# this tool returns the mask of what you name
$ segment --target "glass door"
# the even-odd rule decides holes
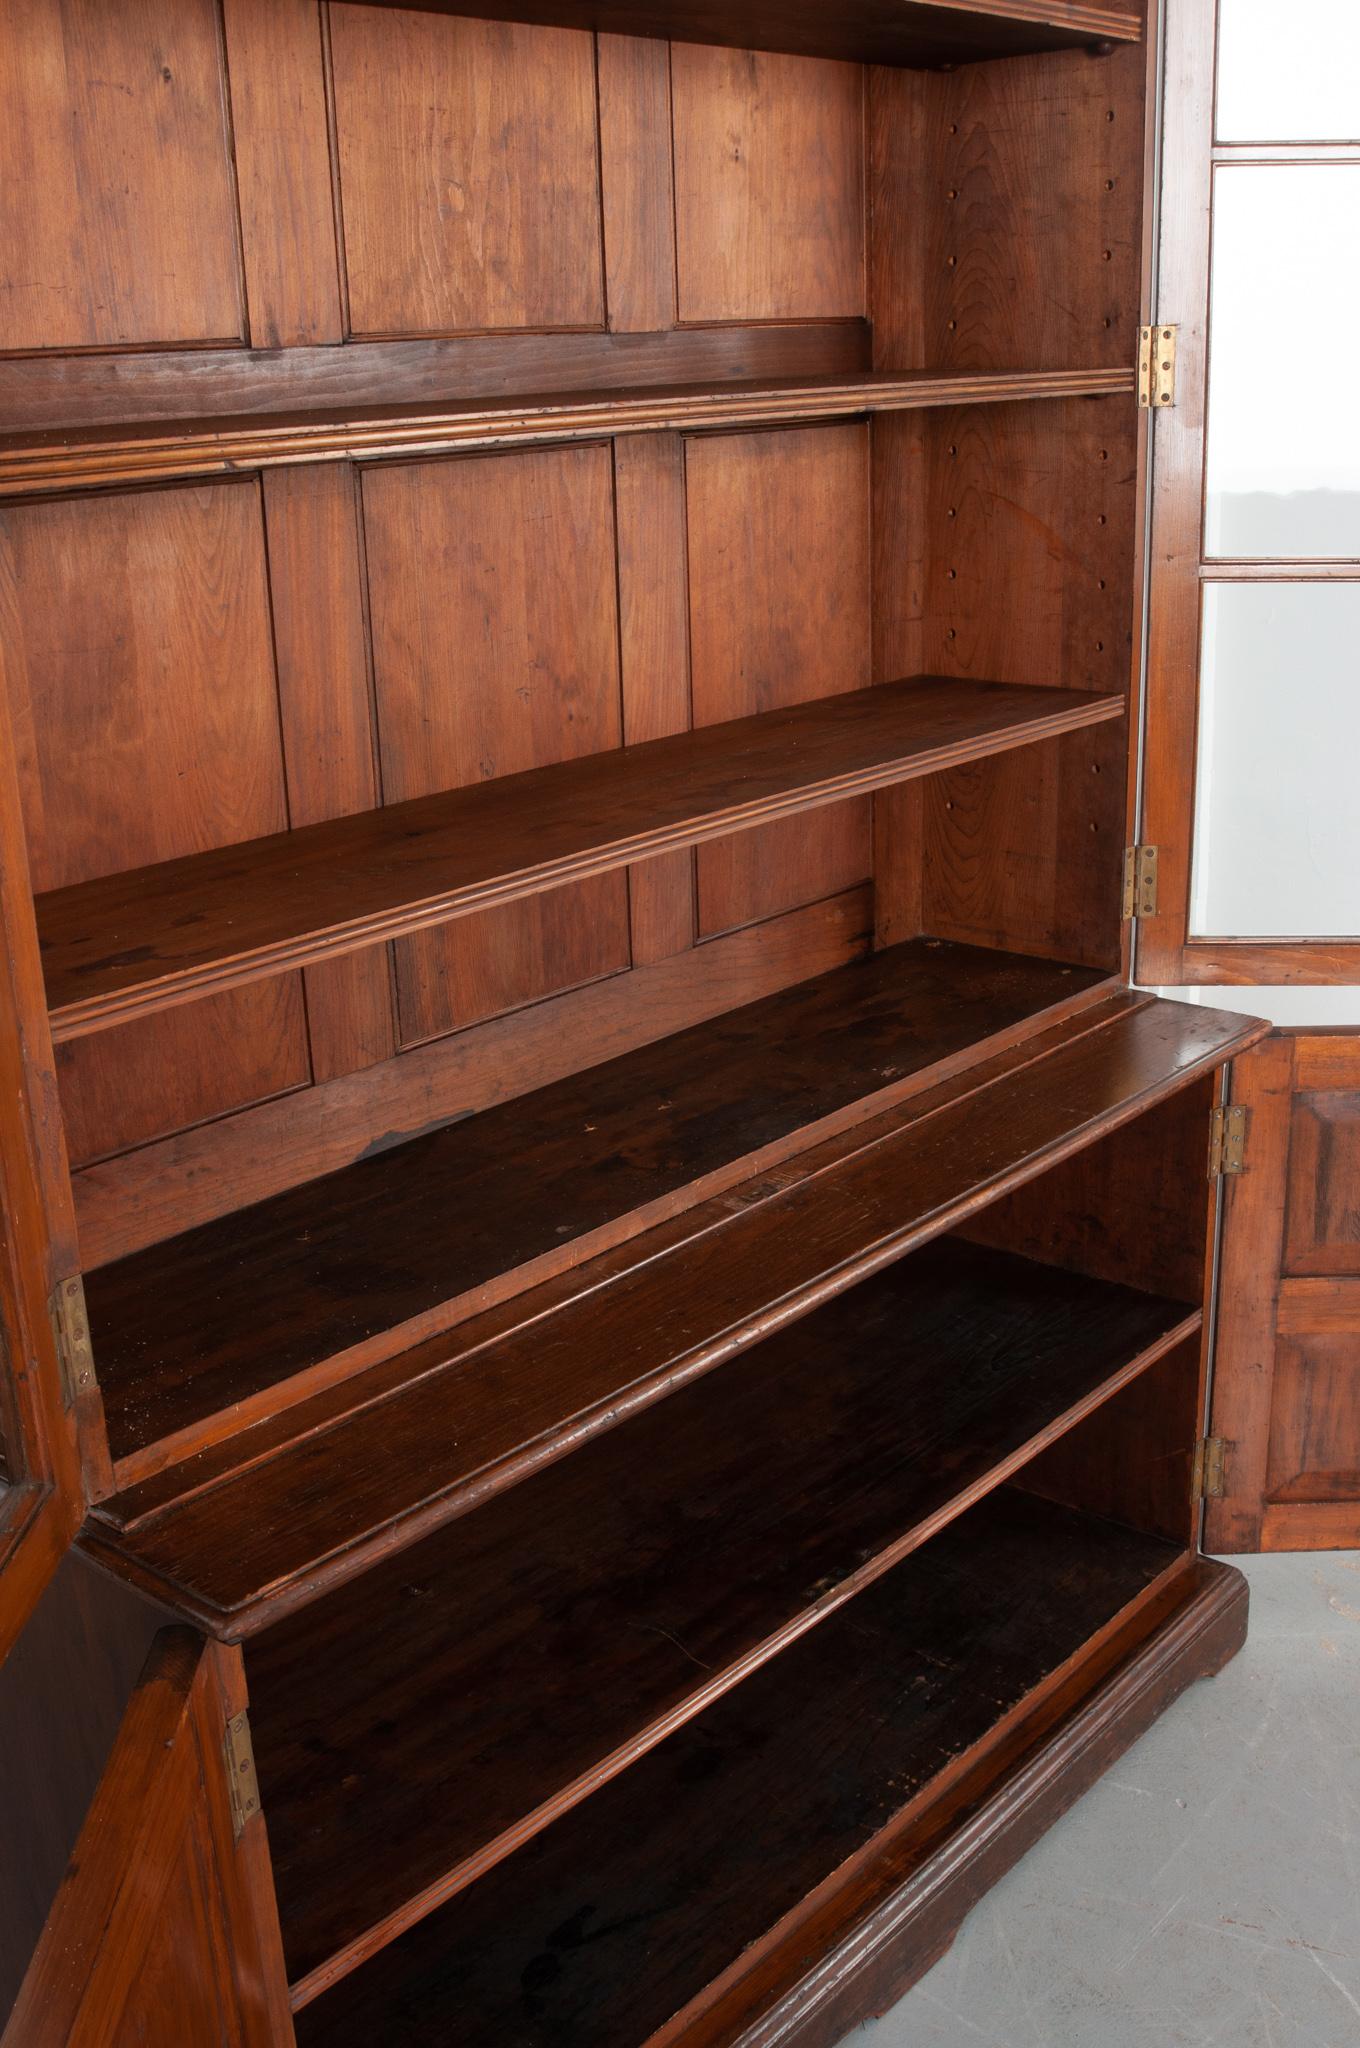
[[[1143,842],[1158,846],[1158,908],[1138,925],[1137,978],[1149,983],[1360,983],[1360,7],[1343,0],[1168,0],[1158,317],[1179,326],[1177,405],[1155,417]]]

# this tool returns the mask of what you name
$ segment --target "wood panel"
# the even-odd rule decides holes
[[[1007,677],[1082,679],[1128,698],[1134,635],[1127,592],[1134,542],[1136,468],[1128,409],[1121,401],[1092,400],[1037,409],[1005,406],[934,415],[928,503],[933,545],[925,588],[926,646],[940,672],[966,676],[998,661]],[[1123,848],[1127,842],[1127,740],[1113,733],[1040,749],[1011,769],[978,764],[937,779],[926,798],[925,928],[980,943],[1032,947],[1113,966],[1118,962]]]
[[[1235,1068],[1234,1095],[1247,1111],[1246,1172],[1231,1184],[1226,1220],[1214,1427],[1227,1441],[1227,1496],[1209,1504],[1209,1536],[1217,1547],[1280,1549],[1349,1546],[1360,1532],[1360,1037],[1331,1031],[1278,1033]]]
[[[482,329],[600,327],[604,322],[594,45],[586,33],[451,19],[435,12],[344,5],[330,15],[336,127],[351,333],[357,336],[440,334]]]
[[[452,463],[394,467],[365,476],[364,493],[383,793],[390,803],[604,751],[622,743],[612,468],[608,447],[590,446]],[[418,1042],[628,966],[630,959],[626,878],[612,873],[461,921],[396,949],[402,1042]]]
[[[696,727],[860,688],[871,680],[870,553],[868,522],[868,430],[858,424],[696,440],[687,447],[687,489],[693,712]],[[700,932],[720,931],[865,880],[872,868],[869,806],[855,802],[820,818],[758,829],[701,851],[698,866]]]
[[[277,2048],[291,2037],[263,1819],[258,1806],[235,1841],[225,1774],[226,1720],[244,1705],[239,1656],[204,1644],[188,1630],[168,1629],[152,1646],[5,2035],[6,2048],[134,2048],[152,2038],[221,2044],[223,2048]]]
[[[863,316],[865,311],[864,80],[860,67],[680,43],[672,51],[679,318],[686,322]]]
[[[615,441],[614,458],[624,736],[629,745],[689,729],[692,722],[690,671],[684,446],[678,435]],[[632,958],[637,965],[655,961],[690,948],[696,937],[695,858],[690,848],[634,866],[629,875]]]
[[[672,133],[670,44],[602,33],[597,39],[601,174],[608,324],[611,332],[647,332],[672,328],[676,322],[676,229]]]
[[[7,140],[0,188],[0,351],[62,350],[230,340],[242,337],[243,321],[235,197],[214,0],[182,0],[167,19],[133,0],[5,0],[0,12],[0,130]]]
[[[1353,1039],[1338,1041],[1350,1054],[1348,1075],[1343,1068],[1328,1076],[1325,1088],[1312,1087],[1303,1060],[1296,1055],[1296,1093],[1291,1134],[1286,1236],[1283,1269],[1287,1275],[1360,1275],[1360,1043]]]
[[[7,670],[34,887],[41,890],[237,841],[287,825],[259,491],[250,481],[18,506],[0,515],[0,605],[10,646]],[[290,975],[276,989],[235,990],[179,1021],[143,1019],[105,1046],[65,1047],[59,1063],[72,1152],[78,1163],[223,1113],[246,1101],[305,1084],[310,1072],[300,983]]]
[[[173,1617],[72,1550],[67,1556],[9,1655],[0,1662],[0,1835],[9,1847],[0,1862],[0,2024],[12,2008],[155,1633]]]
[[[1138,1369],[1188,1321],[1183,1306],[944,1239],[759,1346],[737,1368],[692,1388],[325,1600],[251,1645],[250,1682],[290,1979],[310,1996],[369,1946],[368,1929],[391,1936],[483,1872],[864,1589]]]
[[[362,544],[356,478],[347,465],[314,470],[282,470],[262,478],[283,750],[290,820],[297,826],[370,809],[379,801]],[[304,979],[313,1078],[320,1082],[390,1058],[396,1049],[396,1022],[390,949],[382,946],[306,969]]]
[[[1179,1547],[1004,1494],[981,1507],[602,1792],[479,1885],[402,1939],[327,1999],[298,2014],[298,2042],[336,2048],[385,2036],[392,2048],[428,2042],[455,2021],[469,2048],[513,2039],[528,2048],[596,2048],[600,2042],[685,2038],[677,2016],[748,1972],[824,1884],[853,1889],[854,1861],[905,1815],[930,1782],[960,1771],[966,1757],[1041,1695],[1068,1662],[1175,1567]]]
[[[250,346],[260,350],[333,344],[344,338],[320,6],[317,0],[222,0],[237,185],[239,197]]]

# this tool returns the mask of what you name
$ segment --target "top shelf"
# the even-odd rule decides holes
[[[605,394],[570,392],[302,411],[73,431],[54,428],[0,438],[0,499],[44,491],[145,483],[304,463],[417,456],[644,432],[737,429],[951,405],[1133,393],[1132,367],[1102,368],[951,373],[920,370],[615,389]]]
[[[426,10],[481,18],[559,26],[906,67],[931,67],[1140,39],[1145,24],[1139,7],[1088,4],[1088,0],[836,0],[679,0],[423,0]],[[378,4],[409,5],[409,0],[378,0]]]

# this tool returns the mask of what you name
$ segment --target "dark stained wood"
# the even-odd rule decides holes
[[[362,7],[340,7],[331,15],[330,29],[350,330],[357,337],[451,333],[490,329],[596,328],[604,324],[594,47],[589,35],[486,21],[456,21],[434,10],[406,9],[385,16]]]
[[[863,1589],[1094,1401],[1103,1398],[1198,1317],[1175,1304],[946,1239],[923,1250],[574,1457],[265,1634],[250,1650],[249,1677],[290,1977],[310,1997],[362,1953],[375,1926],[390,1939]]]
[[[96,1568],[78,1550],[69,1552],[8,1657],[0,1665],[0,1834],[11,1849],[0,1861],[0,2018],[9,2015],[154,1635],[174,1617],[109,1574]]]
[[[231,2044],[231,2048],[276,2048],[288,2038],[273,1900],[261,1887],[267,1864],[263,1816],[257,1811],[235,1842],[227,1792],[224,1740],[226,1719],[242,1705],[239,1657],[175,1627],[159,1634],[151,1649],[3,2039],[7,2048],[129,2048],[150,2038]]]
[[[374,1068],[305,1090],[87,1169],[73,1177],[82,1262],[95,1267],[362,1158],[376,1139],[396,1143],[525,1093],[841,965],[866,951],[870,916],[867,891],[860,889],[735,933],[628,975],[614,976],[389,1060]],[[195,1004],[181,1013],[193,1018],[208,1006]]]
[[[859,689],[872,681],[869,562],[868,433],[864,426],[848,425],[695,440],[687,447],[687,505],[693,716],[697,728]],[[698,918],[700,933],[719,932],[864,880],[872,867],[868,805],[860,801],[730,838],[700,850],[697,862]]]
[[[679,318],[686,323],[765,319],[861,317],[865,314],[864,81],[859,67],[678,42],[671,55],[674,124],[676,268]]]
[[[649,2040],[740,1959],[747,1969],[809,1893],[879,1841],[930,1782],[957,1769],[1114,1620],[1146,1594],[1178,1560],[1177,1546],[1006,1495],[985,1503],[561,1823],[297,2018],[298,2042],[426,2042],[457,2015],[461,2039],[556,2048]]]
[[[1088,0],[933,0],[845,0],[832,13],[818,0],[744,0],[737,8],[718,0],[429,0],[440,11],[457,14],[476,12],[488,18],[595,27],[619,33],[884,64],[927,65],[966,63],[1027,52],[1099,45],[1111,39],[1138,40],[1144,29],[1142,7],[1088,4]],[[376,0],[377,5],[399,5],[401,0]]]
[[[611,1427],[885,1266],[1205,1072],[1265,1027],[1149,999],[1125,998],[1087,1020],[1080,1016],[966,1075],[860,1125],[551,1286],[471,1322],[376,1373],[366,1404],[291,1444],[263,1443],[258,1464],[207,1459],[201,1482],[192,1463],[114,1501],[84,1538],[117,1569],[128,1571],[218,1632],[242,1634],[361,1569],[375,1554],[426,1532]]]
[[[902,1831],[885,1855],[866,1861],[855,1884],[798,1921],[767,1961],[684,2035],[687,2048],[716,2048],[719,2041],[763,2048],[778,2040],[792,2048],[833,2048],[860,2023],[883,2013],[947,1950],[972,1907],[1192,1682],[1215,1674],[1241,1649],[1247,1633],[1247,1586],[1239,1572],[1203,1561],[1138,1611],[1052,1693],[1043,1716],[1045,1735],[1022,1723],[1000,1748],[959,1779],[945,1803]]]
[[[556,390],[614,395],[639,388],[851,376],[868,369],[871,351],[866,323],[835,322],[776,326],[732,326],[654,334],[510,335],[290,348],[282,351],[172,350],[127,354],[0,359],[0,415],[16,435],[54,429],[53,446],[71,432],[105,426],[117,434],[131,422],[190,421],[277,412],[338,411],[457,402]]]
[[[68,1037],[290,967],[320,960],[617,867],[643,855],[741,830],[994,751],[1123,715],[1122,699],[1088,693],[918,679],[849,693],[501,779],[223,850],[53,891],[40,899],[39,919],[56,1033]]]
[[[87,1276],[92,1333],[115,1458],[125,1458],[296,1377],[369,1363],[622,1239],[908,1093],[984,1039],[1015,1031],[1045,1007],[1082,995],[1099,977],[979,952],[917,944],[852,965],[465,1121],[449,1125]]]
[[[0,498],[103,484],[160,481],[311,462],[437,453],[681,429],[700,430],[917,410],[943,405],[1131,393],[1134,372],[1128,367],[945,374],[920,370],[872,375],[858,368],[857,330],[842,326],[734,327],[634,337],[639,360],[626,363],[627,374],[646,368],[644,353],[663,342],[713,341],[712,356],[725,335],[737,372],[728,386],[697,383],[650,390],[632,383],[603,397],[590,396],[586,373],[600,366],[582,363],[582,390],[508,387],[507,395],[482,400],[442,381],[419,380],[415,403],[192,421],[128,431],[126,426],[0,436]],[[781,353],[794,354],[799,336],[807,337],[801,353],[829,355],[837,333],[851,337],[837,351],[856,365],[836,373],[753,381],[735,344],[766,335],[792,337]],[[358,344],[344,354],[367,354]]]
[[[1360,1323],[1360,1041],[1354,1034],[1322,1030],[1277,1033],[1234,1066],[1233,1095],[1248,1112],[1246,1170],[1229,1182],[1223,1252],[1226,1293],[1219,1313],[1213,1427],[1227,1442],[1224,1497],[1209,1502],[1207,1538],[1217,1548],[1301,1549],[1349,1547],[1360,1541],[1360,1383],[1354,1367]]]
[[[0,32],[0,132],[5,138],[5,170],[0,189],[0,353],[225,341],[242,336],[243,323],[234,189],[216,9],[211,0],[184,0],[164,22],[146,7],[106,4],[106,0],[6,0]]]
[[[1213,1190],[1204,1172],[1215,1089],[1208,1078],[1179,1091],[1168,1100],[982,1213],[969,1227],[970,1237],[1045,1262],[1195,1304],[1206,1300],[1206,1261],[1210,1248]]]

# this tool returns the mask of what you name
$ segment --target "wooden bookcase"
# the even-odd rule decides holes
[[[929,1966],[980,1893],[1183,1686],[1232,1655],[1246,1627],[1243,1581],[1199,1554],[1200,1456],[1217,1191],[1204,1166],[1231,1061],[1264,1027],[1131,990],[1122,887],[1135,788],[1146,429],[1134,372],[1144,294],[1149,52],[1140,8],[1059,0],[509,0],[413,9],[310,0],[11,0],[0,315],[0,620],[3,630],[7,1323],[1,1588],[12,1636],[70,1536],[108,1594],[164,1621],[4,2042],[644,2048],[831,2043]]]

